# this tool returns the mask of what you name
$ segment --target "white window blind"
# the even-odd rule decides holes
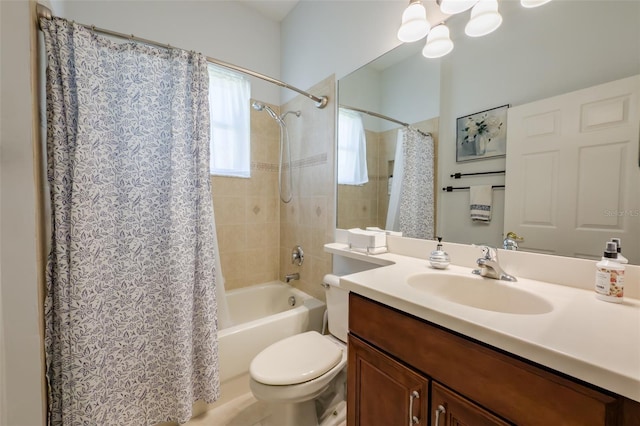
[[[209,94],[211,134],[210,149],[210,173],[216,175],[243,177],[250,177],[250,84],[248,79],[237,73],[209,64]]]
[[[340,108],[338,122],[338,184],[349,185],[362,185],[367,183],[368,179],[366,155],[366,138],[362,118],[359,113],[346,109]]]

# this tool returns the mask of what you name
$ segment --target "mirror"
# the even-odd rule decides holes
[[[468,13],[453,16],[447,20],[455,48],[450,54],[440,59],[426,59],[420,54],[425,41],[402,45],[338,81],[339,104],[382,114],[432,133],[437,145],[436,234],[451,242],[487,244],[501,248],[504,234],[505,190],[493,190],[492,220],[487,224],[476,224],[469,219],[469,191],[442,192],[442,186],[466,187],[474,185],[505,185],[505,174],[498,174],[464,177],[458,180],[449,176],[455,173],[476,173],[505,170],[505,157],[456,163],[456,118],[504,105],[517,106],[635,75],[640,74],[640,3],[624,1],[595,1],[575,3],[556,0],[536,9],[525,9],[517,2],[500,2],[500,11],[504,19],[500,28],[488,36],[473,38],[463,35]],[[369,184],[362,186],[338,185],[337,228],[375,226],[384,227],[389,194],[388,181],[393,165],[394,143],[379,143],[387,139],[395,140],[398,124],[363,114],[364,126],[372,141],[367,140],[367,157],[369,169]],[[621,235],[624,251],[639,252],[640,240],[637,234]],[[627,220],[639,222],[640,217],[631,210]],[[640,264],[640,258],[629,256],[631,263]]]

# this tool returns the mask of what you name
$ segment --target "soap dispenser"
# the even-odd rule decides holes
[[[628,259],[622,255],[621,239],[619,238],[611,238],[610,242],[611,241],[617,243],[617,262],[621,264],[628,264]]]
[[[442,237],[437,237],[438,243],[435,251],[432,251],[429,257],[429,259],[431,266],[436,269],[446,269],[450,263],[449,254],[442,250]]]
[[[622,303],[624,292],[624,278],[625,266],[617,261],[617,243],[608,241],[601,261],[596,264],[595,284],[596,298],[609,302],[618,303]]]

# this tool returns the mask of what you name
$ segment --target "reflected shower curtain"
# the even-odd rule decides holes
[[[402,232],[404,237],[427,239],[434,239],[434,142],[431,135],[425,135],[417,130],[410,128],[403,128],[398,130],[398,136],[394,163],[393,180],[387,216],[386,229]]]
[[[215,401],[219,394],[215,283],[214,225],[209,178],[209,131],[207,62],[202,55],[173,49],[165,50],[139,44],[117,44],[61,19],[41,20],[47,53],[47,151],[52,213],[52,246],[48,261],[45,309],[45,344],[51,425],[148,425],[170,420],[185,422],[190,418],[194,400]]]

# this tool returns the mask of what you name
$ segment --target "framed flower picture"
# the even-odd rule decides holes
[[[505,156],[506,154],[506,136],[507,114],[508,105],[501,106],[458,118],[456,124],[457,129],[456,148],[456,162],[463,162],[482,159]]]

